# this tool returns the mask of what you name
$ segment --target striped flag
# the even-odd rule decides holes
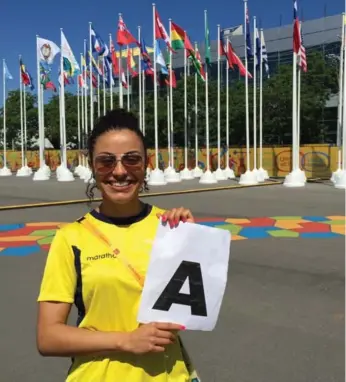
[[[307,72],[307,63],[306,50],[304,46],[302,30],[302,25],[300,28],[300,39],[301,41],[300,48],[298,56],[298,64],[304,72]]]

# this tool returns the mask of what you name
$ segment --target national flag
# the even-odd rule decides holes
[[[210,36],[208,22],[206,18],[205,25],[205,62],[207,66],[210,66],[211,64],[211,57],[210,40]]]
[[[9,71],[9,70],[5,61],[4,59],[3,62],[3,72],[4,78],[8,80],[12,80],[13,78],[13,77]]]
[[[155,10],[155,40],[160,39],[164,40],[169,50],[173,51],[171,44],[171,42],[168,34],[164,26],[156,9]]]
[[[259,31],[257,27],[256,26],[255,33],[256,38],[255,41],[255,45],[256,49],[255,53],[256,67],[258,67],[261,63],[261,45]]]
[[[253,57],[252,47],[251,40],[251,34],[250,36],[251,31],[250,27],[249,14],[247,4],[246,7],[246,44],[247,54],[247,58]]]
[[[165,60],[159,47],[159,43],[155,44],[155,49],[156,63],[160,65],[161,66],[161,70],[162,74],[167,75],[168,75],[168,71]]]
[[[128,89],[128,85],[124,72],[122,71],[121,75],[121,79],[122,85],[125,89]]]
[[[202,81],[204,81],[206,80],[205,71],[204,71],[202,62],[200,54],[197,47],[196,47],[192,54],[190,55],[190,59],[195,69],[197,74]]]
[[[132,55],[132,53],[131,49],[128,49],[127,62],[127,66],[132,77],[137,77],[138,75],[138,74],[135,70],[136,65],[134,59]]]
[[[72,77],[80,72],[80,68],[78,63],[66,38],[62,30],[61,32],[61,52],[63,59],[63,68],[68,77]]]
[[[110,43],[111,60],[112,64],[112,68],[113,76],[118,76],[119,74],[119,64],[118,57],[117,57],[115,49],[112,40]]]
[[[299,54],[299,53],[301,46],[301,41],[300,24],[298,16],[298,13],[297,0],[294,0],[293,15],[294,20],[293,33],[293,50],[295,54]]]
[[[171,39],[172,49],[176,50],[183,49],[185,48],[188,52],[193,51],[193,48],[191,43],[185,31],[179,26],[173,22],[171,24],[172,31],[171,29],[172,36],[171,34]]]
[[[261,42],[262,60],[262,64],[264,64],[265,70],[268,77],[268,79],[270,75],[269,73],[269,69],[268,54],[267,54],[265,41],[264,34],[263,30],[261,30]]]
[[[40,82],[43,86],[44,90],[48,90],[49,89],[53,91],[54,92],[58,91],[57,90],[54,84],[51,80],[50,77],[50,73],[42,63],[40,63]]]
[[[175,73],[173,69],[168,68],[169,72],[166,74],[168,74],[165,80],[166,85],[169,86],[171,85],[170,82],[172,82],[172,87],[172,88],[176,88],[177,86]],[[170,76],[172,76],[172,79],[170,79]]]
[[[301,27],[300,31],[301,37],[301,43],[298,57],[299,57],[298,61],[298,65],[300,66],[303,71],[303,72],[307,72],[307,63],[306,50],[304,46],[302,28],[302,24]]]
[[[230,41],[228,41],[228,54],[232,63],[232,67],[234,65],[238,67],[239,73],[241,76],[246,77],[246,73],[248,77],[248,78],[252,78],[252,77],[251,73],[246,71],[246,67],[245,66],[241,60],[235,52],[232,45]]]
[[[90,51],[88,51],[88,55],[90,60],[91,60],[92,64],[92,66],[96,71],[99,75],[102,75],[102,73],[99,67]]]
[[[104,54],[106,50],[106,46],[103,40],[99,34],[97,33],[93,27],[92,25],[91,27],[91,33],[92,47],[92,51],[97,53],[100,56]]]
[[[140,49],[141,49],[142,65],[143,71],[148,75],[153,75],[154,73],[153,67],[152,66],[151,59],[148,53],[146,45],[144,40],[142,38],[142,43]]]
[[[110,87],[111,85],[114,86],[114,82],[112,70],[112,60],[110,56],[107,56],[104,60],[104,72],[107,86]]]
[[[53,41],[37,37],[37,55],[40,61],[42,61],[49,65],[53,63],[55,57],[60,51],[60,49]]]
[[[84,76],[83,74],[79,74],[78,77],[78,81],[80,89],[81,88],[88,89],[88,86],[84,80]]]
[[[32,90],[34,90],[35,87],[34,87],[32,78],[30,74],[27,70],[23,62],[22,58],[20,58],[20,63],[19,61],[20,66],[21,76],[22,83],[26,86],[27,86]]]
[[[227,39],[225,39],[224,31],[221,31],[220,38],[220,54],[221,56],[225,56],[228,62],[228,64],[229,68],[233,68],[233,64],[232,59],[228,51],[227,50]]]
[[[122,46],[125,45],[129,45],[133,43],[139,45],[139,43],[135,37],[131,34],[123,20],[122,16],[119,16],[118,28],[117,37],[117,41],[118,45]]]

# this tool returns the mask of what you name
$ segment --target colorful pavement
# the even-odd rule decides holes
[[[249,218],[230,218],[224,219],[209,217],[196,219],[198,223],[227,230],[232,233],[232,240],[260,239],[269,238],[335,238],[345,236],[345,216],[275,216],[273,217]],[[0,225],[0,256],[27,256],[38,252],[42,249],[48,250],[55,234],[56,230],[67,223],[51,222],[44,222],[40,223],[31,223]]]

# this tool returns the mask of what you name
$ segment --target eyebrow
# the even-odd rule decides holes
[[[131,150],[133,151],[129,151],[122,154],[124,155],[129,154],[139,154],[141,155],[140,151],[135,150]],[[103,155],[115,156],[115,154],[114,153],[106,152],[101,152],[96,156]]]

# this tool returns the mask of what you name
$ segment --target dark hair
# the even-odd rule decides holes
[[[120,130],[129,130],[136,134],[140,139],[143,145],[145,157],[145,166],[147,166],[147,147],[144,136],[138,125],[138,119],[134,114],[125,110],[125,109],[120,108],[118,109],[110,110],[103,116],[98,119],[95,124],[88,137],[87,142],[88,158],[92,164],[94,147],[98,138],[106,132]],[[94,183],[88,183],[87,187],[86,194],[90,202],[92,202],[94,198],[94,191],[98,186]],[[142,190],[148,191],[147,181],[145,179]]]

